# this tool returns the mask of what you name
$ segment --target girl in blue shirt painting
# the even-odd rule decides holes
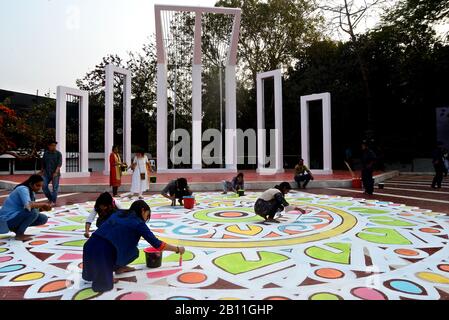
[[[82,278],[87,281],[92,281],[92,290],[96,292],[110,291],[113,287],[113,273],[138,258],[139,254],[137,246],[141,236],[153,247],[161,251],[165,250],[169,251],[173,251],[182,255],[185,251],[184,247],[173,246],[167,243],[161,241],[155,237],[146,224],[149,220],[151,216],[151,212],[150,208],[146,202],[142,200],[138,200],[133,203],[128,211],[119,211],[114,213],[96,230],[85,244],[83,250],[83,269]]]
[[[31,236],[25,234],[25,230],[29,227],[43,225],[47,222],[48,217],[39,211],[50,211],[52,207],[46,203],[37,203],[35,200],[35,192],[41,191],[43,184],[43,178],[39,175],[32,175],[24,182],[15,187],[5,201],[2,208],[0,210],[0,233],[6,233],[12,230],[16,235],[15,240],[27,241],[31,239]]]

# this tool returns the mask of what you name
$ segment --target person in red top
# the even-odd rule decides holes
[[[118,147],[115,144],[112,149],[112,151],[109,157],[110,167],[110,186],[112,186],[113,191],[113,195],[114,197],[118,195],[118,189],[121,185],[121,182],[122,170],[127,168],[125,167],[127,167],[125,163],[123,163],[120,156]]]

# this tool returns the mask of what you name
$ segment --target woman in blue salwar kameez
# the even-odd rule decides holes
[[[142,200],[138,200],[133,203],[128,211],[119,211],[111,215],[108,220],[101,225],[92,235],[83,247],[83,269],[82,278],[87,281],[92,281],[92,290],[96,292],[110,291],[113,287],[113,273],[118,269],[134,261],[140,255],[137,246],[141,236],[153,247],[161,251],[165,250],[183,254],[186,250],[181,246],[174,246],[159,240],[154,235],[148,227],[146,223],[151,217],[151,211],[149,205]]]

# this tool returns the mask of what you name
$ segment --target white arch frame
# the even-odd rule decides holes
[[[237,139],[236,128],[237,124],[236,109],[236,69],[237,53],[241,16],[241,9],[235,8],[164,5],[154,5],[157,57],[158,62],[157,67],[157,166],[159,172],[237,172]],[[194,46],[192,76],[192,169],[168,169],[167,144],[167,60],[163,37],[161,11],[195,12]],[[226,125],[225,134],[225,162],[226,168],[220,169],[202,169],[202,109],[201,92],[202,88],[201,77],[202,70],[201,29],[201,15],[204,13],[226,14],[234,15],[233,27],[225,72]]]
[[[306,165],[310,166],[310,147],[309,116],[309,102],[320,100],[322,101],[323,145],[323,169],[315,169],[310,171],[316,174],[333,174],[332,165],[332,147],[331,143],[332,139],[331,132],[331,94],[328,92],[323,93],[301,96],[301,153]]]
[[[105,68],[105,132],[104,136],[105,142],[105,149],[104,174],[109,176],[110,172],[109,155],[111,153],[114,142],[114,109],[113,105],[114,99],[114,75],[119,74],[125,76],[123,95],[123,108],[124,112],[123,123],[123,159],[129,166],[131,163],[131,98],[131,71],[108,63]]]
[[[261,174],[275,174],[284,172],[283,163],[283,125],[282,102],[282,70],[281,69],[260,73],[258,73],[256,78],[257,84],[257,139],[258,167],[257,172]],[[274,95],[275,97],[274,101],[275,123],[275,147],[274,166],[270,162],[270,168],[264,168],[266,157],[266,135],[264,111],[264,90],[263,81],[268,78],[274,78]]]
[[[56,113],[56,140],[58,143],[58,149],[62,155],[61,177],[67,178],[82,177],[89,177],[90,175],[88,165],[88,151],[89,131],[88,120],[89,108],[88,91],[62,86],[57,86]],[[79,133],[79,142],[80,172],[66,172],[66,141],[67,107],[67,94],[79,97],[80,98]]]

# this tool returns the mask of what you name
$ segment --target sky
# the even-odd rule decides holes
[[[154,4],[183,4],[205,6],[213,6],[217,0],[0,0],[0,89],[36,94],[42,95],[50,93],[50,97],[55,97],[56,86],[60,85],[72,87],[76,87],[76,80],[82,78],[100,62],[103,57],[109,54],[117,54],[123,58],[127,57],[128,52],[141,50],[142,46],[154,36]],[[372,27],[378,22],[378,16],[368,20],[364,28]],[[319,0],[325,2],[332,0]]]
[[[0,0],[0,80],[0,89],[15,91],[26,93],[43,95],[49,92],[54,98],[57,84],[76,88],[76,80],[82,77],[99,63],[103,57],[109,54],[117,54],[122,57],[126,57],[128,51],[137,51],[154,35],[154,4],[186,4],[186,0],[38,0]],[[188,5],[214,6],[216,0],[189,0]]]

